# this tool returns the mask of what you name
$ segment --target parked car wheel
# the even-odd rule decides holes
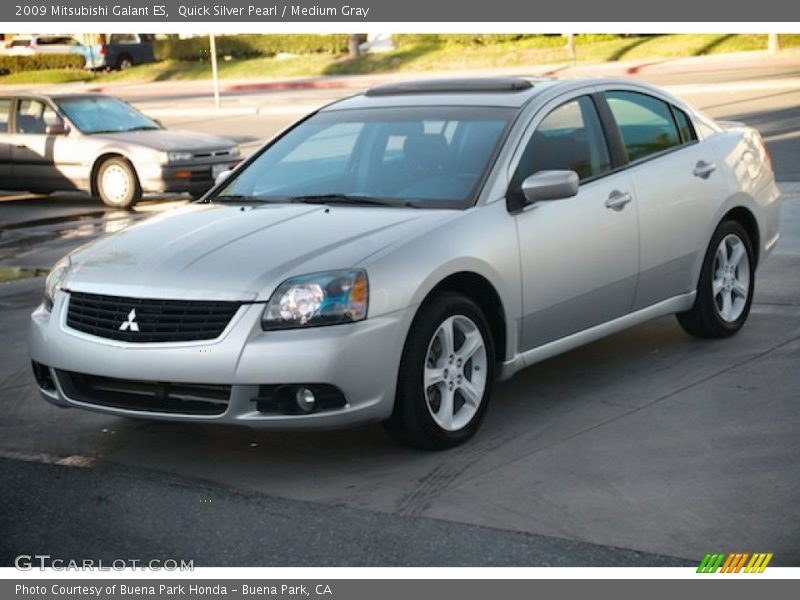
[[[122,71],[129,69],[134,66],[133,60],[130,56],[126,55],[122,55],[117,59],[116,69]]]
[[[755,265],[752,243],[744,227],[736,221],[726,220],[718,227],[713,236],[706,254],[698,286],[695,304],[691,310],[677,315],[678,321],[687,332],[700,338],[718,338],[733,335],[743,326],[748,317],[753,297]]]
[[[95,190],[105,205],[117,208],[129,208],[141,198],[142,192],[138,178],[132,165],[123,158],[112,158],[105,161],[97,170],[95,181]]]
[[[402,444],[425,449],[445,449],[465,442],[478,430],[488,405],[494,378],[494,348],[490,329],[483,313],[475,303],[460,294],[444,293],[423,306],[413,323],[407,338],[400,367],[393,415],[385,424],[387,430],[394,439]]]

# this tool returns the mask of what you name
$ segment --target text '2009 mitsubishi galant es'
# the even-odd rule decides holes
[[[628,81],[598,80],[553,81],[511,78],[417,82],[381,86],[318,110],[273,139],[198,202],[98,240],[59,261],[47,279],[44,301],[31,316],[30,351],[41,394],[52,403],[126,416],[289,429],[342,426],[380,420],[398,441],[423,448],[445,448],[465,441],[477,430],[489,403],[493,383],[543,359],[652,318],[674,313],[685,330],[700,337],[725,337],[737,332],[748,318],[756,269],[778,241],[779,197],[768,154],[758,133],[742,124],[717,123],[657,88]]]

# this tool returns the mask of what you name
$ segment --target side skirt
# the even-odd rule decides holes
[[[673,297],[607,322],[518,354],[510,360],[502,363],[498,379],[504,380],[509,378],[522,369],[557,355],[621,331],[659,317],[689,310],[695,304],[696,290],[682,295]]]

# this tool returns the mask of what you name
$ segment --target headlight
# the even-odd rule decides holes
[[[262,329],[267,330],[329,325],[359,321],[366,318],[368,303],[368,284],[366,272],[362,270],[347,270],[313,274],[290,279],[281,284],[272,295],[262,316]]]
[[[233,146],[229,151],[230,156],[234,157],[238,157],[241,153],[241,149],[237,146]]]
[[[45,282],[44,299],[44,305],[47,311],[53,310],[52,309],[56,292],[61,289],[62,284],[69,272],[71,266],[69,258],[64,258],[57,263],[51,270],[47,277]]]
[[[177,151],[173,152],[167,152],[167,158],[168,162],[174,162],[187,161],[192,160],[194,156],[192,152],[184,151]]]

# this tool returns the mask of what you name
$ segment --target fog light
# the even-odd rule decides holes
[[[309,413],[314,410],[316,403],[316,397],[312,390],[306,387],[300,387],[297,391],[295,397],[296,403],[298,407],[302,412]]]

